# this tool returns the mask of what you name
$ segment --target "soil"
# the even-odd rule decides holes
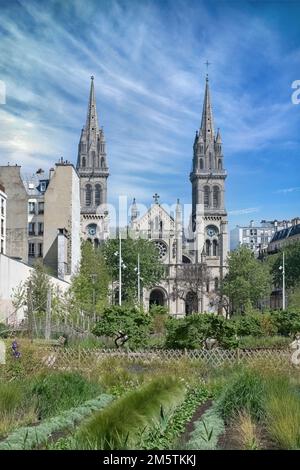
[[[178,448],[184,448],[184,444],[188,442],[190,440],[190,436],[194,429],[194,423],[198,420],[199,420],[206,410],[210,408],[212,405],[212,400],[208,400],[197,408],[194,414],[191,419],[186,425],[185,431],[183,433],[180,437],[178,443]]]
[[[223,450],[242,450],[238,438],[237,434],[237,430],[235,428],[233,424],[225,426],[225,432],[220,436],[218,441],[217,448]],[[274,441],[270,437],[266,429],[263,425],[258,425],[257,429],[260,437],[261,446],[261,450],[275,450],[279,448]]]

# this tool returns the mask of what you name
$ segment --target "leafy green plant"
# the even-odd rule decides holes
[[[249,413],[250,416],[258,420],[263,418],[265,414],[265,392],[263,379],[257,371],[249,369],[243,369],[234,374],[233,374],[225,385],[217,401],[217,409],[226,422],[233,418],[239,411],[244,410]]]
[[[189,441],[185,444],[184,448],[190,450],[194,449],[205,450],[212,450],[216,449],[219,437],[225,430],[224,422],[218,410],[215,404],[205,412],[199,420],[195,421],[194,425],[194,429],[190,436]]]
[[[282,349],[287,348],[292,339],[286,337],[275,335],[277,336],[264,336],[260,337],[246,336],[239,338],[239,348],[252,349],[266,348],[269,349]]]

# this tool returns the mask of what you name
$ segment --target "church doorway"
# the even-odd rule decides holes
[[[151,291],[149,301],[149,309],[151,309],[152,305],[156,305],[163,306],[165,305],[165,297],[164,292],[160,289],[156,288]]]
[[[186,296],[185,303],[185,311],[186,315],[189,315],[193,313],[197,313],[198,311],[198,297],[196,293],[192,292],[188,292]]]

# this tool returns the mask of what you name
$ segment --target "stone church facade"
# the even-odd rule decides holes
[[[168,212],[159,201],[159,196],[154,194],[154,202],[146,213],[140,217],[135,199],[131,207],[131,218],[128,228],[129,235],[133,237],[142,237],[152,241],[157,246],[160,258],[165,267],[165,276],[163,281],[149,289],[143,289],[143,301],[146,311],[154,304],[166,306],[172,315],[180,317],[193,312],[222,312],[222,302],[219,295],[219,287],[225,272],[228,249],[227,213],[225,207],[225,182],[227,174],[225,169],[220,129],[215,134],[208,77],[206,77],[205,90],[201,123],[194,140],[192,170],[190,174],[190,180],[192,187],[192,211],[190,219],[190,227],[188,231],[183,229],[183,209],[178,199],[173,214]],[[109,174],[105,148],[104,134],[98,123],[93,77],[92,77],[86,124],[81,133],[78,152],[77,169],[80,177],[82,237],[91,241],[96,246],[109,236],[109,215],[106,209],[107,201],[107,183]]]

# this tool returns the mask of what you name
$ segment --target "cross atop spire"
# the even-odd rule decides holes
[[[207,143],[211,141],[213,141],[214,136],[213,119],[211,103],[208,76],[206,76],[206,82],[204,99],[201,124],[200,130],[202,134],[205,143]]]

